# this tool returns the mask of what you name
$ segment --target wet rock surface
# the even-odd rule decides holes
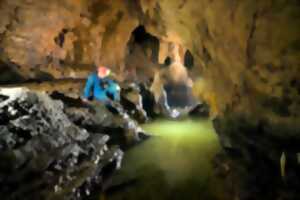
[[[300,164],[298,156],[300,140],[299,135],[299,129],[295,129],[288,131],[284,124],[276,128],[277,135],[274,135],[274,129],[268,121],[259,121],[255,118],[250,122],[241,116],[235,116],[231,115],[224,118],[218,118],[214,120],[214,126],[219,136],[222,145],[225,152],[216,158],[216,172],[226,179],[228,188],[235,198],[242,200],[254,199],[275,200],[273,199],[295,200],[300,198],[299,187],[300,189],[300,176],[299,172],[300,168]],[[290,135],[289,139],[284,138],[283,135]]]
[[[64,107],[63,102],[51,99],[47,94],[34,92],[21,88],[16,88],[12,89],[0,89],[0,156],[1,160],[0,167],[0,187],[1,199],[81,199],[92,194],[94,190],[100,191],[106,177],[109,174],[102,171],[114,171],[120,164],[123,153],[117,146],[107,146],[110,137],[102,132],[92,131],[92,129],[84,129],[83,127],[89,124],[99,124],[99,122],[93,121],[93,116],[86,113],[80,113],[80,110],[71,113],[71,106]],[[76,105],[75,99],[72,106]]]
[[[189,115],[189,116],[194,117],[205,117],[205,118],[209,117],[210,110],[208,105],[207,104],[203,102],[204,103],[200,103],[195,106],[190,110]]]
[[[134,83],[127,85],[126,87],[122,89],[121,96],[121,103],[126,111],[131,117],[142,123],[147,121],[149,119],[147,111],[145,110],[144,109],[143,99],[146,98],[141,93],[141,87],[137,84],[132,84]]]
[[[148,136],[139,125],[138,121],[139,121],[138,115],[132,115],[130,108],[134,109],[134,111],[144,114],[146,112],[141,109],[137,109],[130,106],[134,103],[128,100],[124,103],[123,101],[119,102],[113,102],[109,105],[105,105],[99,102],[95,101],[81,102],[83,101],[79,98],[70,97],[65,94],[57,92],[51,94],[52,98],[63,101],[65,105],[65,109],[64,110],[68,117],[73,122],[78,126],[82,127],[87,130],[93,132],[103,132],[107,133],[110,137],[109,144],[116,144],[120,145],[122,149],[126,149],[137,143],[141,142],[144,139],[148,138]],[[129,108],[127,103],[130,103]]]

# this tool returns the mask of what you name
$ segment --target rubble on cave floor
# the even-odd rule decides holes
[[[109,172],[116,170],[120,166],[123,154],[122,150],[116,145],[120,144],[125,147],[128,143],[128,136],[132,135],[133,141],[138,134],[145,135],[131,117],[125,118],[119,113],[113,113],[105,107],[82,104],[80,100],[56,94],[51,97],[44,93],[35,92],[22,88],[11,88],[9,89],[0,89],[0,189],[1,199],[81,199],[92,194],[94,190],[100,191]],[[97,109],[102,110],[100,115]]]

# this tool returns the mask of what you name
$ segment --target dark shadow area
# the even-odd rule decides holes
[[[164,66],[167,67],[171,65],[172,64],[172,60],[169,56],[165,59],[164,64]]]
[[[148,33],[144,26],[141,25],[137,27],[132,31],[131,37],[127,45],[127,50],[125,59],[126,73],[126,80],[133,82],[139,81],[140,82],[149,83],[149,77],[152,77],[154,69],[160,67],[159,62],[158,64],[159,56],[160,42],[158,38]]]
[[[132,32],[132,36],[128,44],[129,54],[134,54],[138,47],[137,46],[141,47],[140,48],[147,57],[150,56],[150,60],[155,63],[158,63],[159,47],[159,43],[160,43],[158,38],[152,35],[147,32],[144,26],[140,25]]]
[[[170,107],[179,107],[183,108],[187,106],[192,106],[196,104],[196,101],[192,93],[192,89],[186,85],[182,84],[168,84],[164,86],[167,96],[168,103]]]
[[[11,84],[20,83],[25,81],[25,79],[22,75],[17,72],[17,68],[18,66],[12,63],[8,64],[1,61],[0,62],[0,72],[1,70],[0,77],[0,84]]]
[[[184,57],[184,64],[188,70],[189,70],[193,69],[194,65],[194,58],[191,52],[189,51],[191,50],[187,50]]]

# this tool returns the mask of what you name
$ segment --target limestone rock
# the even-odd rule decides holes
[[[63,111],[63,103],[59,101],[54,101],[47,95],[43,93],[37,93],[21,88],[16,88],[12,89],[1,89],[0,92],[1,99],[0,104],[0,124],[1,128],[0,141],[1,158],[0,171],[1,198],[6,199],[80,199],[89,195],[96,187],[100,187],[103,182],[103,176],[102,169],[105,167],[116,168],[116,163],[120,163],[122,158],[122,151],[115,147],[108,149],[107,144],[109,136],[99,133],[92,133],[74,124]]]
[[[100,102],[95,101],[91,101],[87,103],[83,103],[80,98],[75,98],[62,94],[64,93],[55,92],[51,94],[52,98],[63,101],[65,105],[65,109],[64,110],[70,120],[78,126],[83,128],[90,132],[103,132],[109,135],[110,139],[109,144],[115,145],[119,145],[123,150],[127,149],[133,145],[143,141],[143,139],[149,138],[147,137],[149,136],[145,133],[136,120],[140,118],[133,118],[138,116],[130,113],[127,104],[123,105],[121,100],[121,104],[116,102],[109,105],[105,105]],[[135,114],[141,114],[145,121],[145,112],[142,108],[138,109],[135,107],[133,108],[137,113]],[[132,102],[126,101],[129,102],[132,107]]]

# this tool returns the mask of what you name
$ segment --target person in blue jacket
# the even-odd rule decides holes
[[[114,101],[119,101],[120,99],[120,88],[118,84],[113,80],[109,78],[110,71],[107,67],[101,66],[100,66],[95,73],[92,74],[88,77],[84,91],[84,99],[85,101],[93,99],[97,100],[106,104],[109,104]]]

